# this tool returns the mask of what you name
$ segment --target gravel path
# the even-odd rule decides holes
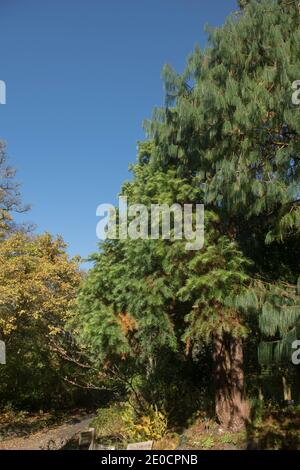
[[[0,443],[0,450],[56,450],[63,447],[77,434],[89,428],[89,425],[94,415],[81,417],[68,423],[49,429],[44,429],[38,432],[28,435],[30,436],[11,438],[1,442]]]

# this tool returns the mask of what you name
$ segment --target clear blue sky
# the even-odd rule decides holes
[[[18,179],[22,184],[23,200],[32,204],[32,211],[26,216],[36,224],[38,232],[49,231],[54,234],[61,234],[69,245],[70,255],[79,254],[84,257],[95,250],[97,241],[95,231],[97,220],[95,212],[99,203],[114,203],[122,182],[129,178],[128,165],[136,160],[136,141],[143,139],[142,121],[151,115],[153,107],[163,103],[163,85],[159,76],[164,63],[170,63],[179,71],[183,70],[186,58],[196,44],[205,45],[206,38],[203,29],[205,24],[221,25],[228,14],[236,8],[236,0],[0,0],[0,80],[5,80],[7,87],[7,105],[0,105],[0,138],[6,141],[11,164],[18,168]]]

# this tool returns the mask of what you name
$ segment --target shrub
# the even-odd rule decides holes
[[[163,411],[159,411],[157,407],[150,404],[146,413],[142,415],[138,415],[131,405],[127,404],[124,410],[122,417],[124,423],[126,428],[126,432],[129,439],[138,440],[145,440],[149,439],[158,440],[162,438],[166,433],[168,428],[166,415]]]

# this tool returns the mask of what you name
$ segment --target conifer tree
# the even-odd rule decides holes
[[[178,353],[192,356],[205,344],[210,347],[211,340],[215,339],[215,375],[218,394],[222,383],[224,401],[217,400],[217,411],[220,421],[226,426],[239,429],[249,414],[244,394],[242,369],[237,367],[231,349],[226,356],[218,350],[219,338],[223,331],[227,339],[231,338],[237,353],[242,358],[240,339],[247,336],[248,329],[245,321],[239,321],[233,298],[243,292],[248,281],[245,271],[248,263],[232,241],[227,236],[220,236],[219,228],[220,220],[214,212],[206,211],[206,241],[204,250],[200,252],[186,252],[184,240],[173,241],[159,240],[118,240],[105,242],[101,247],[100,253],[92,256],[95,266],[91,271],[79,297],[81,340],[90,347],[92,355],[111,367],[116,364],[132,372],[132,363],[135,370],[144,370],[144,377],[149,381],[168,353]],[[176,167],[170,167],[165,171],[155,170],[150,163],[155,144],[147,142],[140,145],[139,162],[132,167],[134,180],[123,185],[122,194],[127,196],[129,203],[142,203],[149,207],[153,204],[194,203],[203,201],[203,191],[198,177],[190,178],[178,177]],[[221,355],[225,365],[232,364],[232,373],[230,379],[230,389],[223,383],[226,379],[218,364]]]
[[[168,65],[163,70],[166,93],[166,106],[154,111],[153,118],[145,124],[149,141],[141,146],[138,164],[133,167],[134,180],[124,185],[123,190],[131,202],[145,203],[204,202],[206,207],[205,244],[203,251],[186,254],[183,243],[151,240],[105,242],[100,253],[94,256],[95,264],[79,297],[82,325],[82,338],[102,361],[128,360],[133,368],[142,363],[146,376],[157,366],[164,350],[180,350],[183,341],[186,353],[208,343],[213,351],[216,415],[223,426],[240,428],[250,416],[244,386],[243,363],[243,347],[250,330],[248,319],[251,313],[260,315],[261,332],[273,335],[280,331],[283,336],[293,329],[299,318],[293,287],[286,289],[284,299],[277,295],[283,285],[295,286],[299,273],[299,229],[300,225],[299,184],[300,109],[292,104],[292,82],[300,76],[299,41],[299,14],[296,2],[249,1],[242,14],[229,18],[224,27],[209,31],[209,46],[202,52],[198,47],[190,57],[185,72],[180,76]]]
[[[245,255],[252,258],[254,262],[252,278],[263,278],[271,291],[272,285],[286,280],[295,285],[299,274],[299,264],[292,259],[299,250],[299,108],[293,106],[291,98],[291,85],[298,75],[300,66],[297,45],[299,41],[299,13],[296,2],[250,1],[241,17],[229,19],[223,28],[209,31],[209,47],[202,53],[198,48],[191,56],[186,70],[181,77],[168,66],[164,71],[167,95],[167,108],[156,111],[152,120],[147,126],[149,134],[155,141],[157,149],[155,159],[158,165],[168,166],[171,162],[177,166],[179,174],[200,174],[205,184],[205,197],[206,207],[213,207],[223,222],[222,231],[237,242]],[[291,319],[282,308],[281,313],[286,320],[287,331],[298,318],[297,313]],[[271,325],[276,314],[276,305],[269,303],[268,316]]]

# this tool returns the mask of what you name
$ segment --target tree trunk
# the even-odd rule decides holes
[[[288,380],[287,375],[284,371],[282,375],[283,393],[284,401],[290,401],[292,400],[292,396],[291,385]]]
[[[258,397],[260,401],[264,401],[264,396],[263,387],[261,381],[260,382],[258,388]]]
[[[221,425],[225,428],[236,430],[240,429],[244,427],[249,418],[249,405],[245,397],[244,384],[243,359],[243,348],[241,339],[232,337],[229,333],[225,333],[221,334],[215,333],[213,343],[214,374],[215,388],[215,406],[216,414]]]

